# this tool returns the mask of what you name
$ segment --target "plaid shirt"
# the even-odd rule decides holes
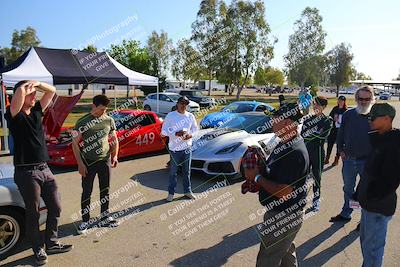
[[[254,146],[250,147],[248,147],[248,149],[245,153],[242,159],[242,166],[246,169],[252,169],[258,167],[259,169],[263,167],[263,163],[264,157],[261,151],[260,150],[261,148]]]
[[[260,172],[264,166],[264,156],[260,148],[256,146],[251,146],[253,147],[248,147],[248,149],[245,153],[242,159],[242,165],[245,169],[249,169],[258,168]],[[250,192],[254,193],[259,191],[260,187],[260,186],[253,181],[247,180],[242,184],[241,189],[243,194]]]

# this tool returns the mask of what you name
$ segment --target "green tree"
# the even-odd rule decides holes
[[[263,2],[259,0],[254,2],[238,0],[233,0],[230,5],[223,22],[224,26],[229,34],[230,38],[223,39],[227,49],[221,58],[220,68],[225,77],[231,77],[231,83],[238,87],[236,98],[239,99],[244,86],[249,83],[252,76],[259,67],[264,68],[273,57],[273,48],[268,37],[270,29],[265,17],[265,7]]]
[[[27,27],[26,29],[21,31],[15,30],[12,35],[11,47],[9,48],[7,47],[0,49],[0,56],[3,56],[5,58],[6,64],[10,64],[13,62],[29,49],[32,46],[40,46],[40,41],[36,34],[36,30],[31,27]]]
[[[92,44],[89,44],[88,46],[83,49],[83,51],[92,52],[97,52],[97,48]]]
[[[254,75],[254,83],[255,85],[264,86],[267,84],[266,79],[266,73],[264,69],[260,67],[258,67]]]
[[[224,2],[219,0],[201,0],[200,7],[196,19],[192,24],[192,35],[191,39],[195,42],[197,50],[199,51],[201,59],[198,64],[201,64],[201,68],[206,70],[206,75],[209,81],[209,86],[208,95],[211,95],[211,81],[214,77],[217,70],[218,61],[218,57],[220,57],[221,51],[221,46],[225,46],[223,42],[221,42],[221,38],[224,34],[222,24],[222,19],[226,11],[226,7]]]
[[[151,62],[146,48],[142,48],[139,41],[131,40],[123,40],[121,44],[117,45],[112,45],[107,51],[110,55],[112,57],[117,61],[126,67],[133,70],[143,73],[151,75],[152,73],[150,68]]]
[[[331,50],[327,54],[328,61],[330,77],[331,82],[336,86],[336,94],[338,97],[340,87],[348,84],[350,79],[352,70],[352,66],[351,62],[353,58],[353,55],[351,51],[351,46],[344,43],[340,43],[342,44],[336,46]]]
[[[303,89],[306,83],[318,83],[321,78],[323,70],[323,60],[322,53],[325,48],[325,40],[326,34],[322,27],[322,16],[319,15],[319,9],[307,7],[302,13],[301,18],[295,22],[295,31],[289,38],[289,52],[284,58],[288,76],[290,81],[299,84]]]
[[[364,72],[357,72],[356,79],[357,80],[372,80],[372,77],[363,73]]]
[[[167,74],[169,59],[171,54],[172,46],[172,41],[168,38],[168,34],[162,30],[160,34],[153,30],[152,34],[148,38],[146,47],[150,59],[151,65],[150,64],[152,75],[153,75],[165,80]]]
[[[272,85],[276,85],[283,86],[284,82],[285,82],[285,78],[284,73],[279,69],[270,67],[265,70],[266,80],[266,84]]]
[[[191,43],[190,39],[182,39],[178,41],[176,48],[172,50],[172,73],[176,79],[181,80],[185,82],[190,79],[194,81],[198,81],[201,77],[203,73],[201,66],[199,63],[200,59],[200,54],[194,48]]]

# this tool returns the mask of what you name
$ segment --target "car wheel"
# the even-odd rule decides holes
[[[145,105],[144,108],[144,110],[149,111],[151,111],[151,107],[149,105]]]
[[[0,211],[0,258],[2,258],[9,252],[13,249],[22,238],[24,226],[23,224],[24,218],[23,214],[17,210],[12,209],[8,208],[2,208]]]

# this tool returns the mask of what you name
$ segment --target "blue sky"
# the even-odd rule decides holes
[[[101,34],[105,37],[95,42],[95,46],[99,48],[106,47],[124,37],[136,39],[144,43],[151,31],[165,30],[175,43],[179,38],[190,36],[192,23],[195,19],[199,6],[200,0],[127,0],[99,1],[88,0],[84,1],[71,0],[65,1],[1,0],[2,19],[0,25],[0,47],[10,46],[13,29],[21,30],[29,26],[36,28],[42,46],[54,48],[77,48],[85,44],[91,39]],[[289,35],[293,33],[293,24],[299,18],[302,11],[307,6],[318,8],[323,18],[323,26],[328,35],[326,40],[327,50],[342,42],[350,43],[355,57],[353,62],[358,70],[370,75],[375,79],[391,79],[397,77],[400,71],[400,50],[398,45],[400,41],[400,0],[338,0],[334,1],[322,0],[265,0],[266,12],[266,18],[272,29],[271,35],[278,37],[278,42],[275,46],[275,58],[271,61],[272,66],[284,68],[283,57],[287,52]]]

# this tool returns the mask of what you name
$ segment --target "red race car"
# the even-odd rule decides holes
[[[119,158],[151,152],[154,152],[164,150],[167,142],[166,138],[161,137],[162,118],[159,118],[156,113],[150,111],[138,110],[119,110],[121,111],[112,112],[111,116],[115,120],[120,148],[119,153]],[[72,135],[71,135],[73,128],[63,128],[60,137],[48,140],[47,145],[50,158],[49,164],[56,166],[73,166],[78,165],[73,154],[72,145]]]

